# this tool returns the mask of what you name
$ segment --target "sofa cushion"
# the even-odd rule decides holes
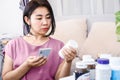
[[[75,19],[60,21],[56,22],[56,29],[55,33],[52,37],[56,38],[64,42],[65,44],[68,40],[72,39],[77,41],[79,45],[80,48],[84,42],[86,38],[87,30],[86,19],[84,18],[82,19]]]
[[[113,55],[111,56],[120,56],[120,42],[117,42],[117,38],[115,32],[116,26],[115,28],[115,23],[113,22],[97,22],[93,24],[92,27],[92,28],[88,36],[88,37],[85,42],[83,46],[80,51],[80,56],[84,55],[85,54],[89,54],[93,56],[95,58],[99,57],[97,56],[103,53],[109,53]]]

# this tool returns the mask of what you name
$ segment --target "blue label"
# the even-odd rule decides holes
[[[111,80],[120,80],[120,70],[112,70],[112,75]]]

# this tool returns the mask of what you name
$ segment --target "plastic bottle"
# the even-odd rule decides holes
[[[110,80],[111,76],[111,69],[109,63],[109,59],[101,58],[99,59],[97,59],[96,72],[96,76],[95,80]]]
[[[87,65],[83,64],[85,63],[80,62],[76,62],[76,68],[74,73],[75,79],[76,80],[90,80],[90,75],[88,70],[87,69]]]
[[[93,59],[91,55],[83,55],[82,60],[82,62],[86,64],[87,66],[87,68],[90,72],[90,80],[95,80],[95,69],[96,63],[94,59]]]
[[[111,80],[120,80],[120,57],[111,57],[110,60],[110,64],[112,71],[112,73]]]
[[[76,49],[78,48],[78,44],[77,43],[75,40],[69,40],[66,44],[59,52],[59,56],[62,58],[64,58],[64,57],[62,53],[63,48],[67,48],[72,47]]]

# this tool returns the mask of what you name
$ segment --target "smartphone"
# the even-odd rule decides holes
[[[49,53],[50,55],[51,49],[52,48],[40,48],[39,51],[39,56],[44,56],[48,57]]]

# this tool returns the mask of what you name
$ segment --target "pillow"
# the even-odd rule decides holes
[[[73,40],[77,41],[77,42],[80,48],[84,42],[86,38],[87,30],[86,19],[84,18],[82,19],[75,19],[60,21],[56,22],[56,29],[55,34],[51,37],[53,37],[62,41],[65,43],[69,40],[73,39]]]
[[[3,49],[8,42],[12,39],[17,37],[21,35],[17,34],[14,34],[8,33],[2,33],[4,34],[0,34],[0,52],[4,50]]]
[[[85,42],[83,46],[80,51],[80,54],[79,55],[81,56],[85,54],[89,54],[93,56],[95,58],[97,58],[99,54],[106,53],[108,53],[112,55],[113,56],[120,56],[120,42],[117,42],[117,39],[115,31],[116,27],[115,28],[115,23],[113,22],[97,22],[93,24],[92,27],[92,28],[88,36],[88,37]]]

